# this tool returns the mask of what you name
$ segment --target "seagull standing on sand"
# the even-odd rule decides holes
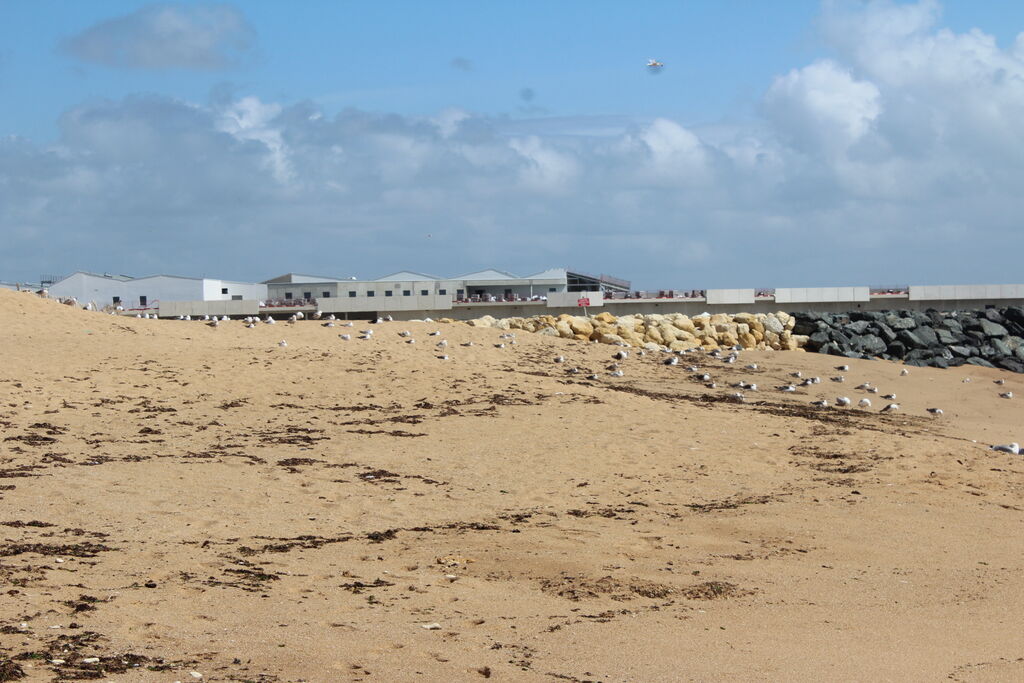
[[[835,398],[835,405],[843,407],[851,405],[851,400],[847,397],[843,396]]]
[[[282,340],[278,343],[279,347],[287,347],[288,345],[286,340]]]
[[[566,359],[565,358],[564,356],[558,356],[554,358],[554,362],[557,363],[564,363]]]
[[[1002,398],[1007,399],[1013,399],[1013,394],[1011,390],[1010,392],[1001,393],[998,395]]]
[[[780,391],[786,393],[792,393],[796,391],[796,387],[793,385],[784,385],[776,388]]]
[[[843,372],[849,371],[850,367],[849,365],[842,365],[834,367],[837,370]]]
[[[942,409],[938,408],[927,408],[926,411],[931,414],[937,416],[938,416],[942,415],[944,411]]]
[[[1014,442],[1006,445],[995,445],[989,446],[990,450],[1009,453],[1015,455],[1020,455],[1020,447],[1018,443]]]
[[[823,408],[827,408],[829,405],[828,401],[824,399],[813,401],[811,403],[812,406]]]
[[[900,406],[895,403],[890,403],[883,408],[882,408],[880,412],[885,413],[895,412],[899,410]]]
[[[900,376],[905,376],[909,375],[909,370],[908,370],[905,368],[900,370]]]
[[[628,358],[628,351],[620,350],[613,354],[613,358],[617,360],[624,360]]]
[[[882,398],[888,400],[893,401],[896,399],[896,395],[894,393],[890,393],[890,394],[883,395]]]
[[[858,403],[858,406],[862,408],[867,408],[871,407],[871,403],[870,399],[866,398],[862,398]]]

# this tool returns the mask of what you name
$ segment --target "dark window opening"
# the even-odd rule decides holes
[[[312,299],[312,293],[310,292],[304,292],[303,294],[303,298],[309,300],[307,299]]]
[[[112,300],[114,305],[119,305],[121,302],[121,298],[118,296],[114,296]]]
[[[456,298],[462,300],[465,296],[465,290],[463,289],[457,289],[457,291]]]
[[[293,297],[293,296],[291,292],[285,292],[284,298],[287,300],[291,300]]]
[[[392,290],[385,290],[385,296],[387,297],[391,297],[393,294]]]
[[[354,298],[357,296],[357,292],[355,291],[350,291],[352,290],[348,291],[348,295],[350,298]]]
[[[440,289],[439,291],[439,295],[443,295],[442,296],[447,294],[446,289]]]
[[[552,293],[557,291],[557,288],[553,287],[550,287],[548,290],[549,293]]]
[[[402,295],[405,296],[411,296],[411,290],[402,290]]]
[[[369,291],[367,291],[366,296],[369,297],[374,297],[375,295],[375,291],[371,290]]]
[[[322,293],[322,297],[325,298],[330,298],[330,292],[328,291],[323,291]]]
[[[425,290],[420,290],[420,295],[423,296],[428,296],[428,290],[424,289]]]
[[[513,290],[511,289],[505,289],[504,291],[504,295],[507,297],[511,297],[513,293]]]
[[[144,307],[147,306],[148,301],[148,297],[146,296],[139,296],[140,306]]]
[[[221,288],[221,293],[224,294],[228,294],[228,288],[224,287],[225,288]]]
[[[236,301],[238,301],[243,300],[243,296],[241,295],[232,295],[231,300]]]

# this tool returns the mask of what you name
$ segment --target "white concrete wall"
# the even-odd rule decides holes
[[[604,303],[603,293],[599,291],[591,291],[587,292],[559,292],[547,294],[547,300],[546,304],[548,308],[568,308],[579,307],[578,300],[586,298],[590,301],[587,307],[602,307]]]
[[[1024,284],[1009,284],[1007,285],[951,285],[929,286],[909,286],[909,300],[956,300],[979,299],[1017,299],[1024,298]]]
[[[755,289],[713,289],[706,291],[706,302],[709,304],[732,304],[753,303],[755,299]]]
[[[181,315],[190,315],[194,317],[205,315],[252,316],[260,314],[259,301],[255,300],[223,300],[219,301],[162,301],[159,306],[158,315],[162,318],[175,318]]]
[[[852,301],[864,302],[870,300],[870,291],[868,287],[826,287],[824,288],[776,288],[775,293],[775,302],[780,303],[831,302]]]

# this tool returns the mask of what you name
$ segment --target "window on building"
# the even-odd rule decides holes
[[[548,290],[549,293],[556,292],[557,290],[558,289],[554,287],[550,287]]]
[[[231,300],[236,301],[238,301],[243,300],[243,296],[241,295],[232,295]]]
[[[146,307],[148,304],[148,297],[143,295],[139,297],[140,305],[142,307]]]
[[[287,300],[291,300],[293,297],[293,296],[291,292],[285,292],[284,298]]]
[[[221,293],[224,294],[228,294],[228,288],[224,287],[225,288],[221,288]]]
[[[375,296],[375,292],[374,290],[370,290],[366,292],[366,296],[369,297],[373,297]]]
[[[457,289],[457,291],[456,298],[460,300],[465,298],[465,290],[463,289]]]
[[[402,290],[402,296],[411,296],[411,290]]]
[[[393,291],[391,290],[385,290],[385,295],[386,297],[390,297],[393,295]]]
[[[420,295],[423,296],[428,296],[428,290],[424,289],[422,290],[420,290]]]
[[[112,300],[114,305],[119,305],[121,302],[121,298],[118,296],[113,296]]]
[[[303,298],[309,300],[307,299],[312,299],[312,292],[303,292]]]
[[[439,289],[439,295],[443,295],[442,296],[447,294],[446,289]]]
[[[322,293],[322,297],[325,298],[330,298],[330,292],[328,291],[323,291]]]
[[[504,291],[504,295],[507,297],[511,297],[513,293],[512,289],[505,289]]]
[[[352,290],[348,291],[348,297],[353,298],[354,298],[357,296],[357,292],[355,291],[350,291]]]

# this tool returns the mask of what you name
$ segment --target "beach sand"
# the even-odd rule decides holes
[[[1010,681],[1024,679],[1024,457],[992,452],[987,444],[1024,441],[1020,400],[998,398],[1008,389],[1024,399],[1022,376],[970,366],[944,370],[853,360],[796,352],[743,352],[735,365],[697,356],[721,387],[708,390],[680,365],[664,366],[661,354],[629,355],[621,379],[608,376],[614,348],[523,333],[499,349],[501,330],[397,321],[375,325],[372,340],[354,338],[368,323],[329,328],[316,321],[267,325],[142,320],[84,312],[25,293],[0,292],[0,663],[0,673],[20,667],[30,682],[80,676],[119,681],[223,681],[478,680],[521,681],[900,680]],[[867,396],[853,387],[865,380],[898,397],[899,413],[879,414],[886,401],[872,394],[873,409],[812,409],[811,399]],[[774,391],[796,369],[825,380],[792,395]],[[740,378],[761,388],[740,404],[725,399]],[[843,385],[827,381],[840,361],[851,365]]]

